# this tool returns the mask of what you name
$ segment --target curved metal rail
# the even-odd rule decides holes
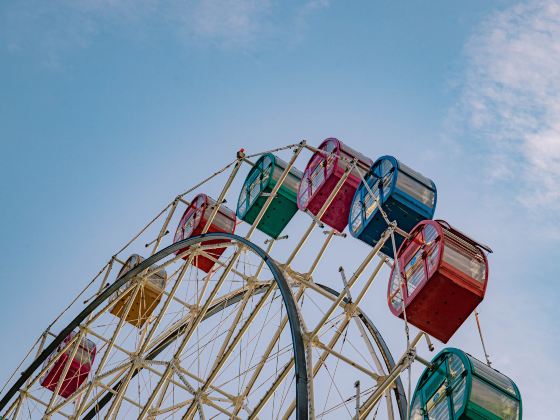
[[[369,317],[359,308],[357,308],[357,316],[367,329],[374,340],[380,352],[389,373],[394,368],[395,364],[391,353],[381,334]],[[183,333],[187,325],[178,325],[167,337],[145,356],[145,360],[152,360],[167,348],[178,337]],[[241,289],[234,295],[228,295],[226,299],[216,303],[210,307],[204,319],[207,319],[241,300],[246,290]],[[395,387],[393,390],[401,419],[405,419],[407,410],[407,400],[402,382],[399,377],[395,383]],[[113,398],[114,394],[108,391],[97,403],[83,418],[89,420],[94,418],[104,407]],[[263,293],[270,287],[268,284],[262,284],[257,286],[253,292],[255,295]],[[323,284],[315,283],[320,287],[334,296],[338,296],[339,292]],[[113,386],[113,391],[117,392],[120,386],[120,382]],[[142,368],[133,374],[136,375]]]
[[[288,318],[291,333],[294,356],[294,361],[296,392],[296,415],[298,419],[308,419],[308,380],[305,351],[299,315],[289,286],[282,272],[271,257],[262,249],[250,241],[235,234],[215,233],[208,233],[195,237],[186,239],[173,244],[151,256],[119,278],[102,292],[79,314],[66,326],[29,366],[0,400],[0,411],[2,411],[26,382],[49,356],[55,351],[59,344],[95,310],[122,286],[134,277],[164,258],[177,251],[211,239],[236,241],[251,249],[266,263],[281,294]],[[101,406],[99,404],[86,414],[86,418],[92,418]],[[164,349],[162,346],[156,354],[157,348],[150,352],[152,359]],[[217,308],[208,313],[209,317]],[[169,343],[166,339],[162,344]]]

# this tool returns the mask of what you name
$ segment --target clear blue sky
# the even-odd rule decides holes
[[[65,0],[49,1],[0,2],[0,190],[2,195],[0,256],[2,269],[0,314],[2,339],[0,377],[2,383],[36,337],[122,244],[178,193],[232,159],[239,147],[257,151],[306,139],[316,145],[325,137],[336,136],[372,158],[391,153],[435,180],[440,191],[436,216],[448,220],[493,247],[488,294],[480,309],[493,364],[517,382],[524,397],[526,418],[549,418],[557,403],[548,397],[560,394],[557,350],[560,344],[558,267],[560,228],[560,9],[556,1],[312,1],[200,0],[160,2],[156,0]],[[479,344],[469,335],[452,343],[480,356]]]

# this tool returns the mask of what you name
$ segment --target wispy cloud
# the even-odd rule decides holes
[[[40,53],[48,64],[56,68],[61,57],[73,49],[86,46],[93,42],[99,34],[105,31],[127,31],[137,36],[149,28],[158,27],[171,32],[188,43],[207,43],[226,48],[253,48],[270,36],[299,36],[305,25],[301,25],[312,13],[328,6],[328,0],[311,0],[294,4],[284,4],[276,0],[69,0],[55,0],[48,2],[33,0],[8,7],[0,17],[0,46],[12,52],[34,50]]]
[[[246,45],[251,42],[261,33],[272,10],[272,3],[268,0],[203,0],[194,3],[190,12],[186,10],[182,12],[188,26],[196,36],[220,42],[229,45]]]
[[[469,132],[476,134],[488,155],[488,172],[494,181],[514,183],[522,193],[517,197],[528,209],[547,212],[556,222],[560,222],[557,212],[560,208],[560,2],[552,0],[530,0],[496,13],[483,22],[468,43],[466,49],[467,67],[462,96],[461,110],[466,117]]]

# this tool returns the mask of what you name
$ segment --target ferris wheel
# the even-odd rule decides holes
[[[332,137],[315,147],[303,142],[252,155],[239,151],[233,161],[173,200],[112,257],[38,340],[0,391],[0,418],[138,419],[287,418],[385,418],[390,419],[521,418],[521,396],[511,379],[458,349],[445,349],[430,362],[419,356],[415,348],[424,345],[433,351],[432,336],[445,344],[482,301],[488,279],[488,249],[445,222],[432,219],[438,198],[434,182],[389,155],[373,160]],[[394,359],[380,331],[366,312],[368,294],[375,280],[387,282],[387,303],[392,314],[403,319],[406,348]],[[336,246],[348,249],[358,244],[354,237],[367,244],[352,268],[336,260]],[[415,361],[426,367],[413,396],[409,370]],[[303,172],[295,167],[306,153],[311,155]],[[409,323],[421,329],[414,337],[410,334]],[[389,278],[381,279],[384,266],[391,270]],[[400,375],[408,370],[408,385]]]

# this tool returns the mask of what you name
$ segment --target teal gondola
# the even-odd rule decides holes
[[[520,391],[511,379],[468,354],[458,349],[452,348],[445,348],[431,361],[432,367],[425,370],[420,378],[412,399],[410,420],[427,420],[431,419],[444,420],[520,420],[522,416],[522,405]]]
[[[239,196],[237,207],[237,217],[252,225],[288,164],[273,154],[267,153],[259,158],[247,176]],[[292,167],[257,227],[262,232],[276,239],[298,210],[297,201],[297,194],[303,173],[296,168]]]

